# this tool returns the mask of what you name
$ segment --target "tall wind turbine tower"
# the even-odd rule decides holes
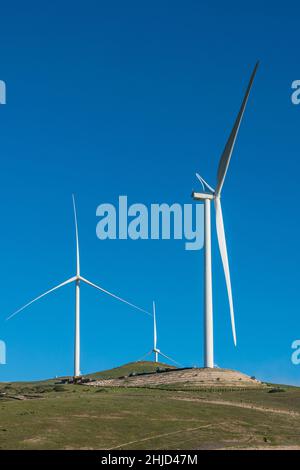
[[[78,378],[81,374],[80,367],[80,291],[81,283],[84,283],[130,306],[138,310],[151,316],[151,313],[124,299],[95,284],[92,282],[81,276],[80,265],[80,256],[79,243],[78,228],[77,215],[74,194],[72,197],[73,201],[73,205],[75,225],[76,245],[76,275],[38,296],[16,311],[7,318],[9,320],[23,310],[38,300],[68,284],[75,283],[75,324],[74,347],[74,378]]]
[[[80,262],[79,243],[78,228],[77,215],[74,195],[72,195],[74,214],[75,227],[76,243],[76,269],[75,292],[75,330],[74,353],[74,376],[77,377],[81,375],[80,368]]]
[[[211,240],[211,202],[214,201],[216,218],[216,228],[218,241],[225,277],[228,295],[231,321],[231,325],[234,344],[236,345],[236,334],[233,301],[229,267],[223,218],[221,204],[221,194],[224,182],[237,136],[247,103],[259,63],[257,62],[252,73],[242,104],[230,135],[220,159],[217,174],[217,184],[214,190],[198,173],[196,175],[202,186],[203,192],[193,192],[192,197],[198,201],[204,201],[204,367],[210,368],[214,368],[213,316],[212,279]]]

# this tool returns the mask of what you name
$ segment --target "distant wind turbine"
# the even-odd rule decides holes
[[[158,363],[159,361],[159,355],[169,360],[175,364],[180,367],[182,367],[181,364],[180,364],[168,356],[161,352],[161,350],[157,348],[157,333],[156,312],[156,306],[154,300],[153,302],[153,349],[151,350],[138,361],[140,361],[144,359],[153,353],[154,354],[155,362]]]
[[[78,228],[76,208],[74,194],[72,197],[73,201],[76,241],[76,275],[56,286],[45,292],[29,302],[9,316],[7,321],[38,300],[68,284],[75,283],[75,327],[74,350],[74,378],[80,377],[81,374],[80,369],[80,284],[82,282],[114,298],[140,311],[152,316],[149,312],[122,298],[110,292],[81,276],[80,271],[80,258],[79,243]]]
[[[213,323],[212,279],[211,244],[211,201],[213,200],[215,205],[217,237],[225,276],[229,302],[232,332],[234,344],[236,345],[236,333],[233,302],[229,267],[224,226],[221,204],[221,193],[224,182],[237,136],[247,103],[259,63],[257,62],[252,73],[243,101],[232,130],[220,160],[217,173],[217,185],[215,190],[198,174],[196,174],[203,188],[203,193],[193,192],[192,196],[196,200],[200,200],[204,201],[204,298],[204,367],[214,368]]]

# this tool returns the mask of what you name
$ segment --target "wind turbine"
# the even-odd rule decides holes
[[[228,295],[233,339],[236,347],[236,333],[232,292],[229,267],[224,226],[221,204],[221,193],[235,143],[240,126],[259,63],[257,62],[252,73],[243,101],[232,130],[220,159],[217,174],[217,184],[215,190],[198,174],[196,174],[203,188],[203,192],[193,192],[192,196],[196,200],[204,201],[204,367],[210,368],[214,367],[213,321],[212,281],[211,239],[211,201],[214,201],[216,217],[216,226],[218,242],[224,271]]]
[[[153,353],[155,359],[155,363],[159,363],[159,355],[169,360],[175,364],[180,367],[182,367],[180,364],[168,356],[161,352],[161,350],[157,348],[157,333],[156,312],[156,308],[155,301],[153,301],[153,349],[151,350],[138,361],[141,361]]]
[[[80,258],[79,241],[78,230],[77,215],[74,195],[72,194],[75,225],[76,245],[76,275],[45,292],[29,302],[9,316],[7,321],[35,302],[49,294],[68,284],[75,283],[75,327],[74,350],[74,377],[77,378],[81,376],[80,367],[80,286],[82,282],[114,298],[130,306],[151,316],[151,314],[145,310],[126,300],[110,292],[81,276],[80,265]]]

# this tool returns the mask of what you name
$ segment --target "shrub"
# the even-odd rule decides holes
[[[276,393],[285,392],[286,390],[280,387],[275,387],[277,388],[273,388],[268,391],[268,393]]]
[[[64,386],[62,385],[56,385],[53,387],[53,391],[58,392],[62,392],[66,391]]]

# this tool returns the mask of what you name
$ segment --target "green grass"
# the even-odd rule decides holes
[[[0,393],[7,393],[0,400],[0,449],[109,449],[113,448],[126,449],[199,449],[229,448],[249,448],[269,446],[300,446],[299,428],[300,424],[300,389],[295,387],[284,387],[285,391],[278,393],[268,393],[267,389],[240,391],[224,391],[212,392],[196,390],[192,391],[132,388],[98,388],[75,385],[65,385],[58,387],[51,381],[28,383],[0,384]],[[106,372],[108,377],[122,375],[131,372],[133,365],[127,365],[116,370]],[[265,409],[273,409],[287,411],[298,411],[299,415],[272,413]],[[260,410],[230,406],[230,402],[235,404],[259,406]],[[208,404],[207,400],[229,402],[229,404]],[[140,364],[141,368],[154,368],[153,364],[149,363],[144,365]],[[19,397],[27,396],[27,400],[16,400],[8,397]]]
[[[162,368],[175,369],[175,367],[164,363],[156,363],[149,361],[139,361],[130,363],[108,370],[100,372],[89,374],[86,376],[94,379],[99,378],[100,379],[116,378],[129,375],[131,373],[144,373],[155,372],[158,368]]]

